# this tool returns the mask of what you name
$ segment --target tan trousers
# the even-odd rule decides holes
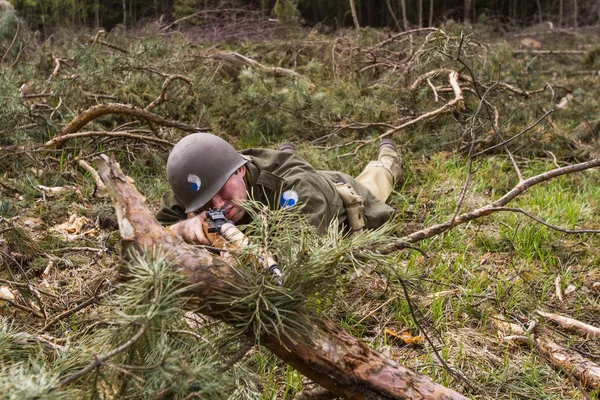
[[[384,148],[379,155],[378,160],[370,162],[356,179],[368,189],[376,198],[385,203],[392,191],[395,184],[403,180],[403,173],[401,160],[399,154],[392,149]]]

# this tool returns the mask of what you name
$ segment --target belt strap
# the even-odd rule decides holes
[[[336,182],[335,187],[345,207],[349,226],[353,232],[361,232],[365,225],[364,216],[364,206],[362,197],[358,195],[354,189],[349,183],[343,182]]]

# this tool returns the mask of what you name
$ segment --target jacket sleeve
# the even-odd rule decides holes
[[[161,200],[161,209],[156,213],[155,217],[160,224],[165,225],[170,225],[178,222],[182,220],[186,219],[186,215],[185,210],[183,206],[178,200],[175,196],[172,191],[169,190],[162,195]]]

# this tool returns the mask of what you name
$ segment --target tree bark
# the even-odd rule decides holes
[[[434,4],[434,0],[430,0],[429,16],[428,23],[428,27],[432,27],[433,26],[433,22]]]
[[[471,22],[470,14],[471,8],[471,0],[464,0],[464,22],[467,24]]]
[[[309,378],[338,396],[349,399],[467,399],[461,395],[433,382],[426,376],[413,372],[394,361],[372,350],[366,345],[348,334],[334,322],[321,318],[314,318],[310,327],[311,335],[298,334],[294,337],[286,336],[285,331],[278,334],[265,334],[261,339],[261,344]],[[231,323],[232,316],[227,311],[228,306],[219,302],[217,294],[224,292],[235,295],[243,296],[243,284],[233,285],[239,278],[233,267],[203,249],[185,244],[182,240],[171,234],[157,222],[129,177],[125,176],[114,159],[103,156],[96,160],[98,171],[112,198],[116,211],[124,249],[136,248],[140,250],[161,247],[187,279],[191,287],[189,294],[201,304],[203,313]]]
[[[360,31],[360,27],[356,9],[355,5],[354,0],[349,0],[350,7],[353,20],[356,31],[358,32]]]
[[[563,18],[563,4],[564,0],[559,0],[559,18],[558,25],[559,29],[562,28]]]
[[[407,31],[408,29],[408,20],[406,6],[406,0],[400,0],[401,4],[402,17],[403,25],[404,30]]]

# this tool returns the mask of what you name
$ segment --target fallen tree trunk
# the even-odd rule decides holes
[[[376,352],[347,333],[334,322],[324,319],[314,318],[311,326],[306,328],[310,335],[298,334],[292,338],[284,334],[264,334],[261,338],[261,344],[306,376],[336,395],[348,399],[467,399],[463,396],[432,381],[427,376],[419,374]],[[182,272],[192,286],[190,292],[202,305],[201,312],[230,323],[232,316],[227,311],[227,307],[218,301],[217,294],[225,292],[242,295],[241,286],[230,283],[239,279],[232,266],[210,254],[207,250],[188,245],[159,225],[146,205],[143,196],[138,192],[130,178],[124,175],[115,161],[103,156],[96,160],[99,173],[111,196],[116,210],[124,251],[130,248],[147,249],[161,247]]]

